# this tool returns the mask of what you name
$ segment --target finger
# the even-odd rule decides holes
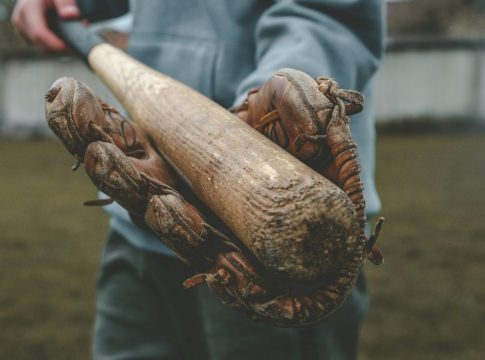
[[[14,14],[12,17],[12,21],[23,37],[46,51],[51,51],[62,52],[67,50],[67,47],[64,42],[51,31],[48,26],[45,15],[46,9],[46,5],[41,2],[34,2],[26,6],[20,7]]]
[[[77,5],[75,0],[54,0],[53,2],[55,9],[57,13],[61,18],[66,20],[78,18],[80,15],[80,11]]]
[[[32,38],[32,42],[46,52],[65,52],[69,49],[67,46],[59,37],[49,30],[39,31],[41,30],[35,32]]]

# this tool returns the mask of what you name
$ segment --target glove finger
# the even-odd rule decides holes
[[[155,234],[181,258],[185,262],[200,269],[202,263],[207,263],[206,256],[208,253],[208,234],[206,230],[206,223],[201,213],[193,206],[183,199],[181,195],[174,191],[165,191],[164,194],[152,196],[148,204],[145,216],[145,221]]]
[[[80,82],[71,78],[63,77],[55,82],[45,96],[45,109],[46,117],[49,126],[53,131],[62,141],[69,152],[79,159],[83,158],[86,149],[89,144],[94,141],[101,140],[98,135],[92,132],[90,125],[92,123],[101,123],[105,117],[101,106],[90,89]]]
[[[110,143],[100,141],[96,141],[88,145],[84,156],[86,172],[96,187],[101,191],[109,196],[130,212],[140,217],[144,216],[149,198],[153,195],[154,188],[151,183],[156,182],[159,187],[172,188],[164,182],[166,178],[166,173],[163,168],[159,169],[158,164],[160,159],[156,157],[144,159],[138,159],[127,156],[115,145]],[[156,175],[155,179],[147,174]],[[172,181],[172,177],[167,179]]]
[[[328,162],[331,157],[325,138],[326,123],[322,123],[319,117],[318,112],[333,108],[333,104],[318,88],[318,83],[313,79],[304,73],[289,69],[282,69],[263,84],[260,88],[249,93],[244,104],[235,108],[235,113],[252,126],[299,159],[306,162],[323,159]]]
[[[109,196],[130,212],[139,215],[143,215],[145,211],[148,200],[148,185],[134,165],[131,159],[125,155],[119,148],[112,144],[104,142],[99,141],[89,144],[84,155],[86,172],[96,187],[101,191]]]
[[[202,274],[198,274],[184,282],[184,286],[187,288],[193,287],[205,282],[222,303],[241,311],[249,315],[253,313],[251,304],[271,298],[271,294],[268,289],[275,287],[278,281],[274,281],[270,287],[270,282],[260,274],[264,273],[268,275],[264,269],[257,269],[247,258],[241,251],[230,251],[228,252],[220,252],[215,257],[210,271]]]
[[[323,279],[317,284],[289,283],[279,282],[264,271],[253,266],[250,260],[241,253],[233,252],[226,254],[222,254],[216,259],[215,270],[205,276],[205,281],[218,298],[227,305],[244,313],[253,320],[275,326],[292,327],[310,326],[323,320],[329,316],[340,307],[350,292],[356,280],[363,261],[362,255],[356,255],[347,259],[339,270]]]

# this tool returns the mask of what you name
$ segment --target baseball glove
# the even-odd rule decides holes
[[[335,270],[312,283],[289,281],[270,273],[196,198],[172,171],[163,158],[152,146],[148,137],[136,124],[122,117],[119,112],[96,97],[88,87],[74,79],[63,78],[56,81],[46,95],[46,117],[50,127],[77,161],[76,168],[83,164],[88,175],[97,188],[128,210],[136,224],[149,228],[187,264],[197,273],[183,283],[187,289],[205,282],[223,303],[244,313],[253,320],[277,326],[307,326],[323,320],[339,307],[352,289],[365,258],[369,254],[379,262],[380,252],[374,246],[383,220],[378,221],[375,233],[368,239],[364,234],[365,212],[355,146],[350,134],[346,113],[353,113],[362,109],[362,98],[358,93],[340,90],[334,81],[323,78],[314,80],[302,73],[292,70],[282,70],[259,88],[251,92],[245,102],[232,110],[243,120],[333,181],[345,191],[353,202],[359,217],[360,235],[357,245]],[[90,201],[89,205],[104,205],[112,200]]]

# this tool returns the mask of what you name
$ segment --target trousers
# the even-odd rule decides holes
[[[365,278],[361,273],[353,291],[347,300],[328,320],[309,328],[280,328],[255,323],[240,313],[221,304],[205,285],[185,291],[181,284],[191,274],[188,267],[176,258],[142,250],[132,245],[118,233],[112,232],[109,236],[103,252],[97,287],[96,313],[93,344],[93,356],[94,360],[175,359],[179,360],[274,359],[308,360],[321,359],[339,360],[356,359],[360,327],[368,306],[368,299]]]

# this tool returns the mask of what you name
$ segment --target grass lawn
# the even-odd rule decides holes
[[[389,135],[381,136],[378,145],[378,185],[383,199],[383,214],[387,220],[381,236],[381,244],[386,260],[383,266],[366,265],[371,295],[371,308],[363,329],[361,359],[481,359],[485,357],[484,329],[485,325],[485,177],[484,134],[405,136]],[[57,141],[14,142],[0,138],[0,197],[2,204],[0,211],[0,359],[89,359],[90,340],[93,317],[96,272],[104,239],[108,231],[106,215],[99,209],[85,208],[80,205],[83,201],[95,197],[95,192],[82,170],[72,174],[68,167],[74,162]]]
[[[93,198],[97,195],[84,172],[71,173],[69,167],[73,161],[58,141],[11,142],[1,139],[0,144],[0,161],[1,177],[0,196],[2,203],[0,210],[0,269],[2,274],[0,278],[0,359],[89,359],[90,335],[93,318],[95,277],[103,240],[107,232],[107,217],[101,209],[86,208],[80,205],[84,200]]]
[[[371,309],[363,330],[362,359],[485,359],[485,353],[485,158],[484,154],[485,134],[481,134],[426,136],[381,136],[378,145],[378,164],[377,181],[383,201],[383,214],[387,219],[381,242],[386,259],[382,267],[366,266],[370,281]]]

